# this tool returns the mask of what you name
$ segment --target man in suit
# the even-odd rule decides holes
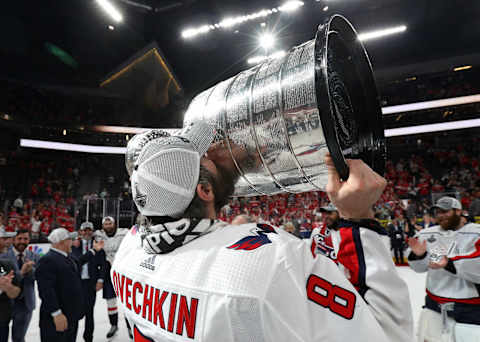
[[[5,253],[7,249],[6,239],[12,236],[11,233],[7,232],[2,228],[0,228],[0,342],[8,342],[9,332],[9,324],[11,319],[13,307],[12,303],[13,303],[12,299],[16,298],[21,295],[22,286],[22,282],[14,264],[10,259],[6,257]]]
[[[81,280],[84,299],[85,323],[85,329],[83,337],[86,342],[92,342],[93,338],[94,324],[94,307],[96,299],[96,292],[103,288],[104,279],[105,259],[105,253],[96,253],[95,257],[86,263],[81,268]],[[80,227],[79,233],[81,238],[72,248],[72,255],[79,260],[93,248],[93,231],[94,227],[91,222],[83,222]]]
[[[76,237],[76,233],[70,233],[64,228],[57,228],[50,233],[48,239],[52,244],[48,253],[40,259],[35,274],[37,281],[40,297],[42,301],[40,311],[40,335],[42,342],[75,342],[78,328],[78,322],[84,315],[84,299],[81,278],[81,266],[94,258],[96,253],[103,248],[103,242],[93,242],[93,249],[81,256],[78,260],[71,256],[72,240]]]
[[[391,245],[391,250],[392,248],[394,252],[395,262],[398,265],[403,264],[404,260],[403,258],[403,254],[405,239],[404,227],[405,223],[403,219],[403,214],[399,214],[399,216],[394,216],[392,219],[392,223],[388,225],[387,229],[389,233]]]
[[[35,287],[34,288],[35,280],[34,273],[36,265],[40,258],[39,255],[26,249],[30,241],[30,239],[28,230],[19,230],[14,238],[13,247],[7,251],[5,255],[17,266],[20,274],[23,279],[23,296],[15,299],[13,313],[12,338],[13,342],[24,342],[27,329],[29,325],[36,302]]]

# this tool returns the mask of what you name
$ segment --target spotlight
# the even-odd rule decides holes
[[[98,4],[117,22],[121,22],[123,19],[123,18],[120,12],[107,0],[97,0]]]
[[[292,0],[287,2],[283,5],[278,8],[280,11],[285,12],[292,12],[296,10],[304,5],[305,4],[301,1]]]
[[[267,50],[274,46],[275,42],[275,37],[270,33],[263,33],[259,38],[259,45],[266,50]]]
[[[108,29],[112,31],[116,28],[112,25],[108,25]]]

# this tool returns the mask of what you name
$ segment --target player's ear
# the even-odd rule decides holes
[[[210,183],[206,183],[208,184],[198,184],[196,190],[198,196],[202,201],[207,202],[214,202],[215,198],[215,197],[212,186]]]

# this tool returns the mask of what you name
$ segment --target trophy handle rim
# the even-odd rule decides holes
[[[354,54],[355,67],[361,75],[361,81],[364,86],[364,101],[366,109],[361,119],[356,120],[358,125],[358,136],[356,144],[359,149],[357,152],[368,165],[379,174],[383,175],[385,168],[385,159],[386,155],[384,129],[378,94],[373,75],[372,67],[367,53],[362,43],[358,40],[356,31],[350,22],[343,15],[335,14],[328,18],[325,23],[319,26],[315,38],[315,88],[317,99],[317,104],[328,149],[341,179],[346,180],[349,176],[349,168],[342,150],[338,136],[334,116],[335,109],[333,99],[330,93],[328,70],[328,54],[330,34],[333,32],[337,34],[347,42],[346,47],[350,53]]]

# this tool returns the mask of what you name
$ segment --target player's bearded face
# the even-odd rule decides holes
[[[461,218],[461,216],[457,214],[454,210],[451,210],[447,211],[439,211],[437,215],[437,220],[442,229],[447,230],[454,230],[459,226]]]
[[[110,221],[106,221],[103,225],[103,229],[108,233],[113,233],[115,229],[114,223]]]
[[[213,177],[213,182],[212,186],[215,197],[215,211],[219,212],[221,208],[227,204],[230,196],[232,196],[234,192],[234,187],[235,183],[238,178],[235,172],[229,170],[220,165],[216,164],[217,173]]]

